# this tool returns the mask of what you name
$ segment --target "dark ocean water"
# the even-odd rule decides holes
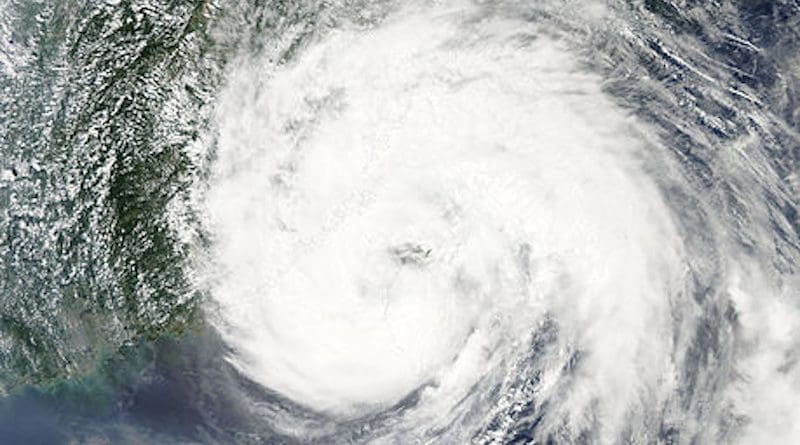
[[[442,409],[435,421],[416,416],[428,403],[425,382],[398,400],[351,415],[315,407],[289,383],[274,386],[231,358],[247,346],[232,342],[227,326],[241,319],[216,313],[226,303],[203,275],[219,241],[202,208],[234,133],[225,126],[239,118],[225,107],[241,95],[242,106],[299,83],[292,71],[339,34],[357,36],[325,51],[348,54],[348,45],[364,45],[404,14],[404,4],[385,1],[302,2],[154,1],[0,1],[0,444],[377,443],[799,443],[798,428],[785,419],[800,413],[800,213],[800,3],[793,1],[728,1],[654,0],[605,2],[547,1],[458,2],[416,7],[434,16],[438,8],[469,9],[460,25],[466,29],[500,17],[519,29],[520,41],[545,36],[578,60],[571,71],[593,75],[608,101],[641,126],[643,176],[652,182],[683,246],[679,290],[667,296],[672,343],[662,363],[631,360],[640,375],[665,367],[657,385],[644,377],[638,396],[618,396],[625,413],[614,418],[615,399],[601,392],[584,405],[568,403],[573,386],[593,376],[593,342],[581,343],[553,309],[529,327],[522,346],[470,387],[463,399]],[[296,105],[304,110],[284,126],[301,142],[337,99],[334,93]],[[393,251],[402,264],[426,264],[429,249],[403,246]],[[553,132],[573,132],[569,123],[557,122]],[[641,306],[625,301],[620,305],[636,312]],[[361,79],[356,68],[342,79]],[[590,335],[611,335],[599,328]]]

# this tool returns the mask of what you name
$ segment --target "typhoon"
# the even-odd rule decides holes
[[[244,5],[220,0],[178,5],[134,1],[1,6],[0,80],[12,99],[0,99],[4,142],[0,164],[0,252],[5,283],[0,296],[0,443],[318,444],[800,444],[800,5],[789,1],[758,2],[505,0],[266,2]]]

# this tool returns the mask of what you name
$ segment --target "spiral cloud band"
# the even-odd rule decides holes
[[[480,429],[502,412],[547,411],[537,422],[537,434],[576,441],[589,432],[601,443],[652,438],[655,418],[665,418],[711,441],[715,433],[690,419],[724,418],[729,411],[742,416],[745,439],[787,438],[800,432],[790,420],[800,414],[800,407],[780,402],[779,392],[798,394],[798,371],[779,372],[799,323],[796,306],[755,261],[737,255],[723,235],[712,241],[704,254],[687,233],[689,215],[679,212],[671,194],[688,195],[691,189],[664,150],[655,130],[622,107],[605,90],[602,78],[586,67],[580,54],[545,28],[509,10],[465,2],[444,2],[433,6],[410,5],[394,12],[370,30],[345,26],[314,39],[294,61],[248,60],[234,68],[217,107],[217,154],[205,199],[208,229],[214,238],[209,312],[230,349],[228,360],[246,377],[286,399],[336,422],[351,422],[393,412],[375,425],[377,441],[406,443],[446,429],[453,444],[477,437],[487,443],[504,440]],[[734,326],[745,347],[725,349],[723,355],[698,357],[694,343],[709,310],[724,320],[726,306],[737,313]],[[698,301],[697,288],[717,286],[729,303],[714,306]],[[322,434],[297,422],[279,428],[300,439]],[[727,224],[703,213],[703,229],[725,234]],[[724,380],[713,384],[703,369],[726,369]],[[519,403],[524,392],[536,394],[533,407]],[[705,386],[705,402],[686,401]],[[587,15],[603,17],[603,7],[590,6]]]

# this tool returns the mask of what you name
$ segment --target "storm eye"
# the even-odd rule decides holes
[[[432,248],[423,245],[412,243],[404,243],[387,249],[389,254],[393,260],[403,266],[413,266],[422,267],[431,261]]]

